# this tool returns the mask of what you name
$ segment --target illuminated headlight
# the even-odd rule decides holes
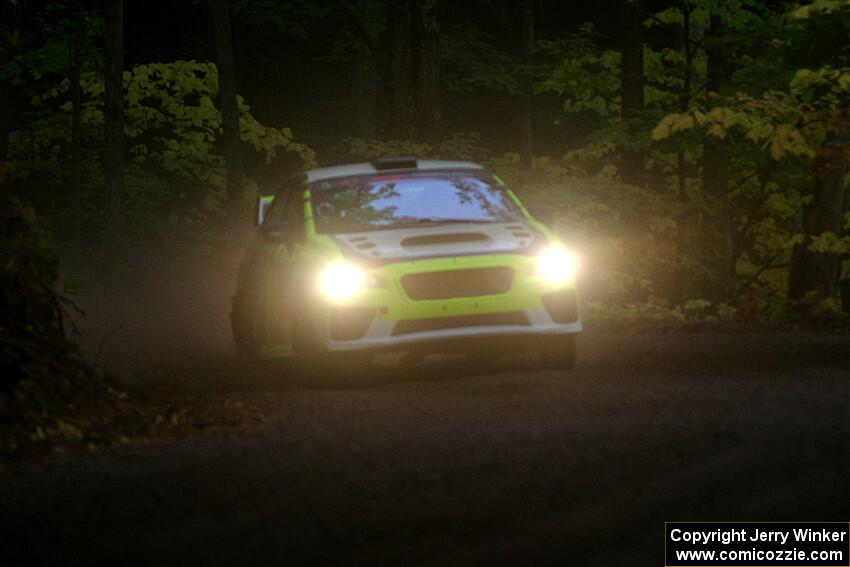
[[[360,293],[367,284],[366,274],[358,267],[350,263],[339,261],[331,264],[321,271],[318,282],[319,290],[325,298],[333,302],[345,302]]]
[[[564,248],[556,247],[552,247],[542,252],[537,258],[535,267],[537,275],[550,284],[563,283],[574,277],[577,271],[578,264],[576,256]]]

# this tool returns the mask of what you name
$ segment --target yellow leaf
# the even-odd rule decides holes
[[[708,130],[708,133],[721,139],[724,139],[726,135],[726,130],[722,124],[718,123],[714,123]]]
[[[778,160],[784,155],[784,147],[780,138],[775,136],[770,143],[770,153],[773,159]]]
[[[724,127],[728,128],[740,120],[739,119],[735,112],[728,108],[719,108],[718,111]]]
[[[663,124],[660,124],[654,128],[651,134],[651,138],[655,141],[659,141],[665,139],[669,136],[669,127]]]
[[[673,122],[677,119],[678,115],[669,115],[664,117],[652,132],[651,136],[653,140],[657,141],[665,139],[671,134],[671,127]]]
[[[690,129],[694,126],[694,117],[688,114],[686,114],[678,117],[678,118],[671,127],[671,131],[675,132],[678,131]]]

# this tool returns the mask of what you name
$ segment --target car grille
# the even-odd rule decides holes
[[[391,332],[393,336],[404,335],[439,330],[471,327],[494,326],[528,326],[529,322],[523,311],[513,312],[466,315],[462,316],[442,317],[398,321]]]
[[[413,300],[433,300],[501,294],[507,292],[511,287],[513,276],[513,269],[509,267],[492,267],[484,268],[453,270],[434,272],[428,272],[404,275],[400,280],[406,294]]]

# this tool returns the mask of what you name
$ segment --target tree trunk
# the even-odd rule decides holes
[[[676,157],[677,189],[676,193],[678,202],[683,205],[675,218],[677,226],[676,244],[678,257],[683,258],[694,258],[704,264],[702,213],[690,201],[687,191],[687,164],[685,152],[681,145]],[[681,77],[682,85],[677,98],[677,108],[680,113],[686,113],[689,108],[694,70],[693,65],[693,30],[692,21],[693,7],[689,0],[680,0],[679,5],[682,15],[682,25],[680,39],[680,49],[684,59]],[[679,262],[676,268],[676,274],[671,282],[672,286],[670,299],[675,303],[685,300],[690,293],[692,297],[705,297],[709,295],[705,278],[695,276],[694,270],[688,268],[686,262]]]
[[[124,190],[124,157],[125,146],[124,123],[123,60],[123,0],[106,0],[105,13],[105,144],[106,210],[109,217],[108,224],[113,246],[116,251],[121,251],[123,247],[124,229],[123,225],[122,201]]]
[[[367,0],[360,0],[357,5],[349,4],[346,11],[352,30],[355,34],[357,43],[353,76],[352,96],[355,115],[355,129],[359,138],[374,139],[382,134],[379,130],[379,94],[383,96],[387,87],[386,68],[382,51],[377,38],[373,32],[374,22],[382,19],[384,12],[383,6]]]
[[[79,261],[82,249],[82,188],[80,175],[81,163],[81,95],[80,77],[82,64],[82,49],[84,33],[84,0],[77,0],[75,15],[75,25],[71,49],[70,72],[70,86],[72,107],[71,124],[71,177],[72,199],[72,245],[74,258]]]
[[[409,140],[413,138],[413,119],[414,113],[412,87],[412,17],[410,4],[409,0],[394,0],[389,6],[387,23],[388,27],[390,60],[389,86],[390,108],[389,132],[393,138]]]
[[[628,128],[632,136],[636,138],[639,134],[628,122],[634,119],[644,108],[644,62],[643,55],[642,22],[640,0],[624,0],[622,12],[621,89],[621,118]],[[624,152],[621,170],[621,177],[627,183],[639,185],[643,176],[644,164],[644,156],[642,151],[626,150]]]
[[[719,44],[720,40],[720,31],[721,21],[719,15],[711,14],[706,42],[707,46],[706,93],[709,100],[720,91],[723,75],[723,60],[722,51]],[[714,136],[706,135],[704,139],[703,156],[703,187],[710,195],[717,196],[725,192],[720,160],[720,141]]]
[[[717,291],[709,297],[718,298],[726,296],[734,289],[737,276],[737,254],[734,243],[735,231],[726,193],[726,182],[722,165],[721,149],[723,142],[714,136],[706,134],[703,138],[702,177],[703,190],[712,199],[719,204],[718,210],[712,212],[713,238],[716,242],[718,283],[714,286]],[[719,15],[711,14],[705,42],[706,46],[706,95],[708,108],[714,106],[713,100],[719,94],[724,77],[725,62],[721,45],[721,19]]]
[[[228,0],[210,0],[210,5],[214,30],[214,38],[218,75],[218,101],[222,119],[222,132],[223,150],[226,166],[225,197],[228,211],[237,219],[244,205],[243,169],[241,147],[241,135],[237,97],[230,13]]]
[[[846,313],[850,313],[850,277],[840,280],[839,284],[840,288],[840,293],[842,306],[842,310]],[[845,189],[844,208],[845,215],[850,213],[850,192]],[[850,252],[841,258],[841,264],[850,263]],[[850,230],[843,230],[843,236],[850,236]]]
[[[12,128],[12,121],[15,111],[15,91],[7,81],[0,81],[0,186],[6,181],[11,168],[7,165],[9,141]]]
[[[8,161],[8,151],[11,133],[13,129],[13,122],[16,115],[16,101],[18,94],[9,79],[0,81],[0,185],[6,183],[11,172],[11,167]],[[10,3],[6,2],[0,10],[0,48],[0,67],[2,67],[15,56],[20,48],[23,8],[20,3]]]
[[[357,46],[356,59],[356,66],[354,73],[353,93],[355,110],[355,123],[357,134],[362,139],[374,139],[376,132],[376,85],[375,62],[369,47],[361,43]]]
[[[684,59],[684,67],[682,77],[682,88],[678,96],[678,111],[685,114],[689,108],[693,68],[693,52],[691,38],[691,17],[693,8],[688,1],[684,1],[681,7],[683,20],[681,38],[681,48]],[[680,150],[677,154],[678,197],[682,200],[686,199],[685,190],[686,183],[685,160],[684,151]]]
[[[438,17],[438,0],[416,0],[415,25],[416,69],[417,121],[418,138],[433,143],[440,139],[440,126],[442,114],[439,73],[439,51],[440,33]]]
[[[813,175],[813,199],[804,212],[803,219],[804,241],[796,245],[793,251],[791,269],[789,277],[788,299],[794,302],[801,301],[808,293],[815,293],[818,298],[825,298],[834,296],[838,290],[840,261],[840,256],[836,254],[814,253],[809,250],[812,236],[816,236],[828,231],[837,235],[841,234],[844,208],[847,162],[846,150],[847,146],[847,131],[843,130],[830,132],[815,159]]]
[[[533,158],[534,142],[533,116],[534,112],[533,97],[533,85],[530,77],[526,77],[519,99],[520,117],[520,163],[527,167],[531,167]],[[522,56],[527,62],[530,58],[535,39],[535,0],[523,0],[521,20],[521,44]]]

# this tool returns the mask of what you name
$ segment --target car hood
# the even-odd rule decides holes
[[[477,255],[509,253],[529,253],[545,243],[545,236],[522,222],[477,224],[462,223],[425,227],[417,227],[339,234],[333,236],[345,255],[353,258],[375,262],[386,262],[450,256]]]

